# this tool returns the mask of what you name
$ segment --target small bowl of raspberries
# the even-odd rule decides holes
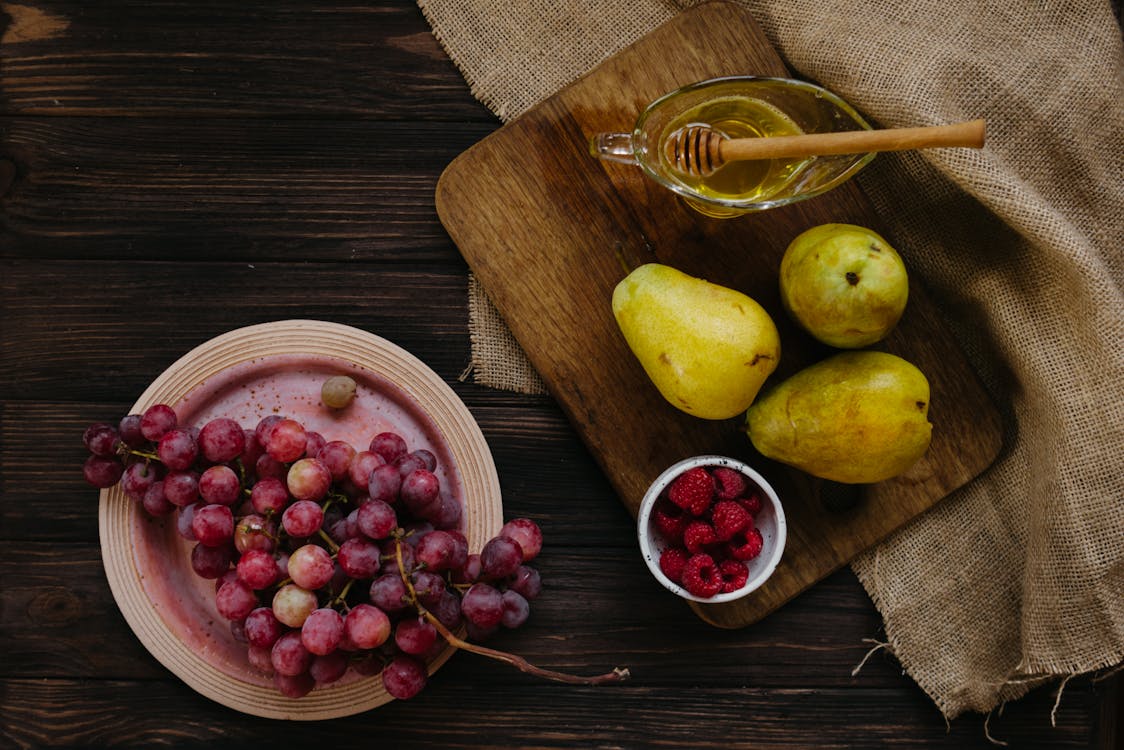
[[[726,456],[705,455],[685,459],[668,468],[654,481],[643,498],[638,515],[638,537],[645,562],[660,583],[683,598],[703,603],[718,603],[735,600],[757,589],[770,577],[781,559],[787,536],[786,520],[780,500],[768,482],[747,464]]]

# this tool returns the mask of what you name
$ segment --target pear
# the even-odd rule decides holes
[[[885,338],[901,318],[908,299],[908,276],[900,256],[880,235],[864,227],[847,224],[823,224],[801,233],[790,243],[781,261],[779,276],[782,304],[793,320],[821,342],[833,347],[849,349],[867,346]]]
[[[916,366],[897,356],[883,352],[866,350],[840,353],[801,370],[765,393],[747,410],[745,428],[753,444],[760,453],[818,477],[844,483],[874,483],[905,473],[926,451],[931,441],[932,426],[928,420],[930,389],[926,377]]]
[[[698,279],[666,265],[651,263],[636,268],[616,286],[612,299],[613,313],[626,341],[655,386],[668,402],[684,412],[704,419],[721,420],[743,414],[780,360],[779,334],[771,317],[755,300],[735,290]]]

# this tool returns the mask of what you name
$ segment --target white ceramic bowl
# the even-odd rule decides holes
[[[786,542],[787,526],[781,501],[772,487],[760,474],[745,463],[729,457],[714,455],[702,455],[682,460],[668,468],[651,484],[642,501],[638,516],[638,538],[642,554],[651,572],[662,585],[682,598],[703,603],[720,603],[738,599],[757,589],[772,575],[781,559]],[[692,595],[684,587],[668,578],[660,568],[659,559],[669,544],[653,521],[652,513],[657,502],[674,479],[687,470],[698,466],[707,467],[728,467],[741,473],[760,490],[762,508],[755,518],[755,524],[763,539],[763,549],[757,557],[746,562],[748,577],[745,585],[737,590],[705,598]]]

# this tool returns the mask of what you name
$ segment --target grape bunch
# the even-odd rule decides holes
[[[197,575],[215,581],[215,605],[238,641],[246,643],[249,663],[271,675],[279,692],[294,699],[341,678],[350,668],[363,675],[379,674],[389,695],[406,700],[421,691],[427,680],[427,663],[448,644],[509,662],[522,670],[587,685],[624,678],[626,669],[596,678],[575,678],[535,668],[516,656],[478,645],[503,628],[522,626],[541,587],[540,574],[529,564],[542,550],[542,532],[534,520],[512,519],[477,553],[471,553],[461,528],[462,504],[442,488],[433,452],[411,447],[395,432],[380,432],[361,450],[304,428],[297,420],[270,415],[248,430],[230,418],[215,418],[199,428],[179,424],[174,409],[162,403],[123,418],[117,426],[99,422],[85,429],[84,442],[90,453],[83,470],[86,480],[101,489],[115,485],[153,517],[175,515],[177,532],[193,544],[189,562]],[[455,634],[463,628],[467,641]]]

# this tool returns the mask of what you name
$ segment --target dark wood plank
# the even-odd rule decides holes
[[[1002,442],[998,413],[928,295],[914,278],[907,312],[896,329],[879,347],[905,358],[926,374],[931,388],[933,438],[928,450],[908,472],[882,482],[855,487],[859,502],[845,514],[830,510],[819,481],[757,456],[741,429],[741,417],[709,422],[678,411],[658,393],[620,335],[609,304],[624,266],[656,261],[749,294],[768,311],[780,330],[782,358],[770,385],[831,353],[789,322],[778,297],[777,270],[786,245],[801,231],[823,223],[843,222],[878,228],[880,221],[853,182],[817,198],[780,209],[724,221],[700,217],[634,167],[601,164],[589,156],[585,143],[592,134],[627,128],[618,118],[677,86],[711,76],[737,73],[778,74],[784,67],[753,19],[740,5],[714,2],[689,10],[458,157],[441,178],[436,199],[441,218],[535,366],[618,491],[623,503],[635,514],[649,485],[670,465],[692,455],[715,453],[749,461],[774,485],[785,506],[789,532],[784,558],[776,572],[753,596],[723,604],[696,606],[702,618],[727,628],[749,625],[882,539],[982,472],[998,454]]]
[[[211,115],[396,118],[423,118],[432,120],[491,119],[485,108],[473,99],[463,81],[424,22],[416,4],[383,0],[365,4],[337,5],[308,1],[283,3],[162,0],[137,4],[119,1],[88,3],[77,0],[34,0],[3,5],[7,30],[3,38],[5,75],[0,112],[55,116],[92,114],[114,116],[156,115],[189,118]]]
[[[485,747],[556,748],[568,747],[817,748],[861,749],[890,747],[992,749],[979,716],[947,728],[937,720],[922,728],[901,726],[892,717],[926,711],[922,696],[896,691],[853,689],[763,689],[753,685],[721,690],[648,687],[639,683],[601,688],[576,688],[519,681],[501,690],[475,682],[482,669],[456,658],[430,682],[424,699],[391,703],[368,713],[329,722],[283,723],[248,717],[211,705],[181,685],[158,682],[39,680],[3,680],[0,689],[10,696],[0,711],[0,730],[6,746],[24,748],[111,745],[121,743],[145,747],[261,744],[264,738],[284,737],[284,746],[351,746],[361,738],[390,747],[440,748]],[[1099,713],[1096,691],[1070,687],[1063,712],[1082,721],[1050,727],[1048,717],[1053,697],[1042,690],[989,721],[992,737],[1018,748],[1090,748],[1100,741],[1092,729]],[[550,725],[543,724],[544,710],[554,718]]]
[[[347,262],[460,261],[436,215],[433,198],[438,175],[453,158],[495,128],[495,124],[393,123],[367,121],[128,118],[18,118],[0,119],[0,157],[8,159],[15,176],[1,199],[0,251],[5,257],[138,259],[315,260]]]
[[[295,317],[327,320],[355,326],[385,337],[415,354],[452,383],[470,362],[464,269],[445,266],[369,267],[361,264],[177,263],[147,261],[107,264],[88,261],[3,261],[0,282],[0,312],[8,335],[0,355],[0,391],[9,399],[78,399],[132,402],[155,376],[197,345],[221,333],[249,324]]]

